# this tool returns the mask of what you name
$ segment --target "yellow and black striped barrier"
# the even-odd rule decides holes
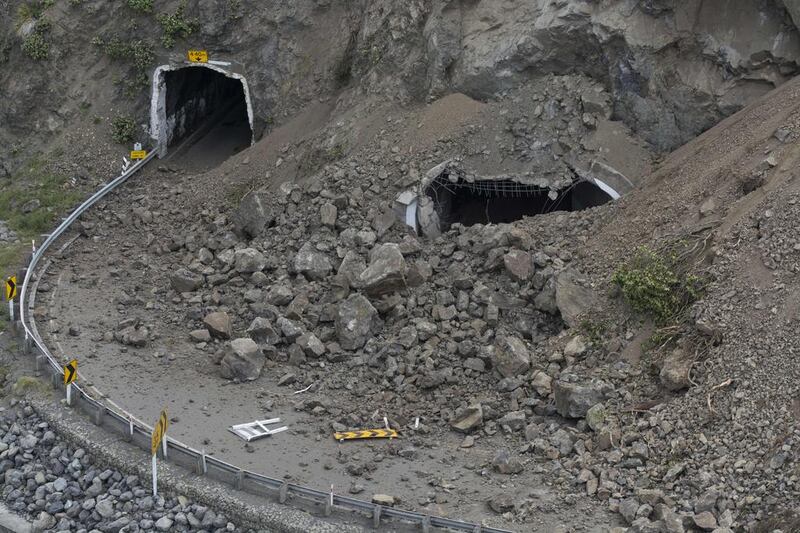
[[[363,430],[344,432],[334,432],[334,438],[339,441],[364,439],[385,438],[398,438],[398,431],[391,429],[371,429],[367,430]]]

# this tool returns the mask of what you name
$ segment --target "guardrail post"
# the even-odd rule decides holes
[[[423,517],[421,524],[422,529],[423,533],[430,533],[431,529],[431,520],[430,516],[427,515]]]
[[[128,430],[125,435],[125,439],[128,443],[133,441],[134,429],[134,425],[133,418],[129,415],[128,420],[129,425]]]
[[[473,531],[473,533],[482,533],[482,526],[483,525],[479,524],[477,525],[476,525]]]
[[[106,407],[104,405],[100,404],[95,414],[94,421],[95,425],[99,426],[102,425],[103,419],[106,411]]]
[[[382,505],[376,505],[374,509],[373,516],[373,525],[376,529],[380,527],[382,509]]]
[[[235,483],[235,489],[238,490],[242,490],[244,479],[244,474],[243,470],[240,469],[236,474]]]
[[[53,373],[52,375],[51,373],[51,382],[54,389],[58,389],[61,381],[59,378],[60,377],[57,373]]]
[[[284,481],[279,491],[279,503],[283,504],[286,502],[288,494],[288,482]]]

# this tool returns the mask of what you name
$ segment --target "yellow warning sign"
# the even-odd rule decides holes
[[[188,50],[187,57],[190,62],[199,63],[208,63],[208,52],[205,50]]]
[[[340,441],[361,439],[384,438],[397,438],[398,434],[396,430],[390,429],[372,429],[368,430],[363,430],[347,432],[334,432],[334,438]]]
[[[133,160],[138,160],[146,158],[147,154],[148,153],[144,150],[134,150],[130,152],[130,158]]]
[[[11,301],[15,299],[17,295],[17,280],[16,276],[12,276],[6,279],[5,288],[6,301]]]
[[[64,384],[67,385],[73,383],[77,377],[77,373],[78,363],[77,359],[73,359],[73,360],[63,367],[64,373]]]
[[[155,456],[168,427],[167,410],[163,409],[158,421],[155,426],[152,434],[151,447],[151,453]]]

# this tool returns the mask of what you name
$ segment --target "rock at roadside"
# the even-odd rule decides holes
[[[184,268],[182,268],[170,275],[170,284],[175,291],[181,293],[195,291],[203,285],[203,277]]]
[[[226,312],[215,312],[208,315],[204,318],[204,324],[213,338],[230,339],[232,332],[232,327],[230,318]]]
[[[509,451],[505,449],[500,449],[495,456],[492,462],[494,469],[501,474],[517,474],[523,472],[523,466],[519,459],[515,457],[511,457]]]
[[[258,378],[263,368],[265,361],[261,350],[253,340],[249,338],[241,338],[232,340],[221,362],[221,374],[223,378],[230,379],[235,379],[241,381],[250,381]]]
[[[339,304],[335,319],[335,329],[338,341],[343,350],[357,350],[364,346],[369,338],[380,329],[380,321],[377,310],[373,307],[367,298],[360,294],[354,294]]]
[[[457,413],[455,417],[450,422],[451,428],[462,433],[467,433],[479,427],[483,424],[483,412],[481,404],[474,404]]]
[[[677,391],[691,387],[689,378],[692,362],[681,349],[677,349],[665,358],[659,376],[662,385],[670,391]]]
[[[372,503],[380,505],[385,506],[391,507],[395,505],[395,499],[393,496],[384,494],[375,494],[372,498]]]
[[[235,262],[235,268],[238,273],[252,274],[252,273],[262,271],[266,265],[266,257],[260,252],[253,248],[245,248],[236,251],[234,256]]]
[[[609,384],[599,381],[583,384],[579,384],[566,382],[558,380],[553,385],[556,410],[561,416],[569,418],[581,418],[585,417],[590,408],[606,399],[608,393],[612,390]]]
[[[504,336],[499,338],[494,348],[494,352],[492,358],[492,362],[494,366],[503,377],[515,377],[528,371],[530,367],[530,354],[524,342],[519,338],[512,336]]]
[[[370,255],[370,265],[360,274],[359,283],[370,296],[379,297],[405,288],[407,268],[405,260],[397,244],[390,243],[374,247]]]
[[[296,272],[303,275],[308,279],[314,281],[321,281],[331,272],[333,267],[326,255],[314,249],[312,245],[307,242],[300,249],[297,253],[294,259],[293,265]]]
[[[490,508],[495,512],[500,514],[513,511],[515,507],[515,504],[513,495],[508,493],[501,493],[492,497],[488,502]]]
[[[276,345],[280,340],[280,335],[272,326],[268,319],[261,317],[256,317],[251,323],[247,330],[248,336],[260,345]]]
[[[255,238],[263,234],[265,230],[273,225],[275,218],[273,211],[267,204],[266,199],[266,195],[255,192],[251,192],[242,199],[239,206],[231,216],[234,232],[240,237],[251,239]]]

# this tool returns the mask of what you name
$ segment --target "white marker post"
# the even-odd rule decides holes
[[[9,300],[8,302],[9,306],[9,317],[11,322],[13,323],[15,319],[14,310],[14,304],[13,300]]]
[[[153,494],[154,498],[157,497],[157,454],[152,454],[152,484]]]
[[[66,386],[66,400],[67,406],[72,406],[72,393],[71,395],[72,387],[72,383],[68,383]]]

